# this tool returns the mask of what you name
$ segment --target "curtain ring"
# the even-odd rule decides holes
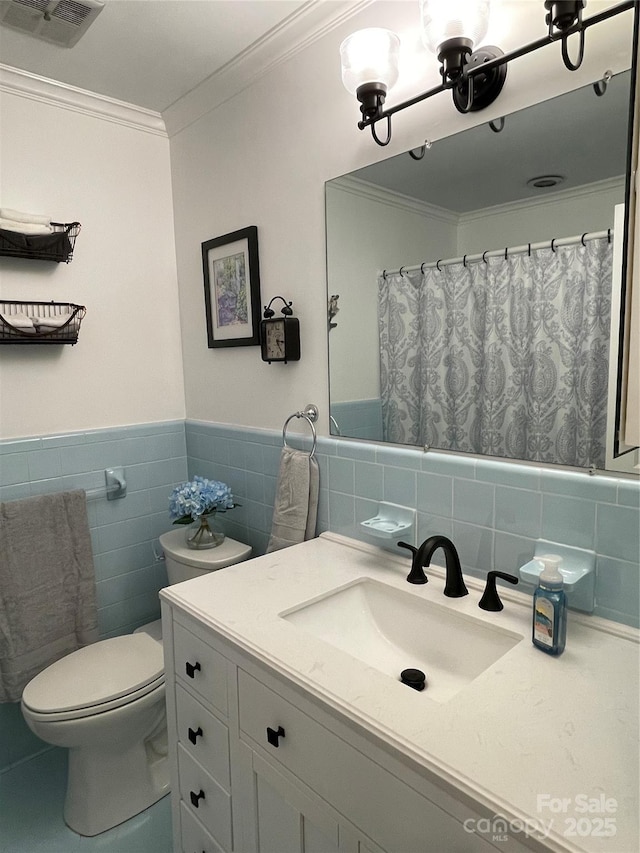
[[[463,257],[463,265],[466,269],[467,264],[466,260],[467,256],[466,253]]]
[[[404,266],[401,266],[399,270],[399,273],[402,278],[404,274],[403,272]]]
[[[508,248],[509,247],[505,248],[504,257],[505,262],[508,258]]]
[[[555,246],[556,237],[551,240],[551,246],[550,246],[553,253],[557,252],[556,251]]]
[[[611,231],[610,227],[607,231],[607,238],[609,245],[611,242]]]
[[[482,259],[485,264],[488,264],[488,262],[486,259],[486,255],[488,250],[485,250],[482,255]]]
[[[531,257],[531,243],[528,243],[528,256]]]
[[[440,272],[442,271],[440,267],[441,259],[439,259],[436,263],[437,270]]]
[[[421,269],[421,274],[424,275],[424,267],[426,262],[424,262],[421,264],[420,271]]]
[[[586,246],[585,239],[587,232],[586,232],[582,234],[581,241],[583,247],[585,247]]]
[[[386,281],[387,279],[387,277],[386,270],[383,270],[383,280]]]

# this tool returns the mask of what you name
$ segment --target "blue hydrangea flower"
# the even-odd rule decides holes
[[[184,483],[174,488],[169,497],[169,514],[175,523],[188,523],[197,519],[202,515],[215,509],[224,511],[235,506],[232,494],[229,486],[219,481],[210,480],[196,475],[192,481]]]

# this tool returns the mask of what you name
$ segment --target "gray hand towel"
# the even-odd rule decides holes
[[[0,503],[0,702],[18,701],[27,682],[54,661],[98,639],[94,567],[84,491],[74,491]]]
[[[267,549],[268,553],[314,538],[317,518],[319,483],[319,471],[317,461],[306,452],[284,447],[281,454],[272,525],[271,535]]]

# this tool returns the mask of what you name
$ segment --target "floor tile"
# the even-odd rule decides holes
[[[0,836],[2,840],[2,853],[172,853],[170,798],[165,797],[149,809],[117,827],[92,838],[79,836],[64,824],[63,813],[67,768],[67,754],[65,750],[52,749],[9,770],[0,777]]]

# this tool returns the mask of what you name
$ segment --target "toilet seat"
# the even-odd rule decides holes
[[[51,720],[69,720],[105,712],[132,702],[164,685],[164,664],[162,644],[145,633],[137,633],[104,640],[80,649],[55,662],[32,679],[24,689],[22,699],[23,705],[33,713]]]

